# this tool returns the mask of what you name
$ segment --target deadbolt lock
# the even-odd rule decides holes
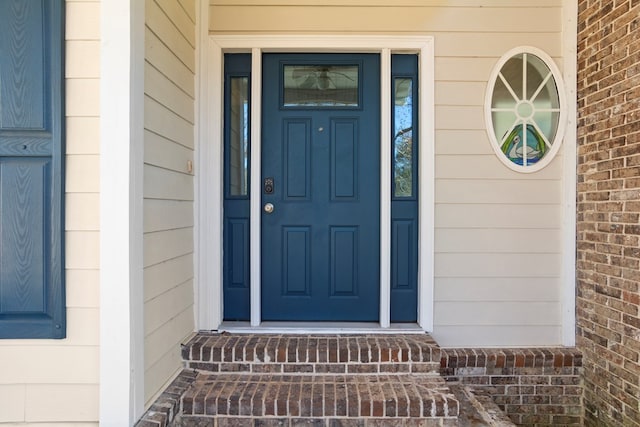
[[[264,193],[267,194],[273,194],[274,190],[274,180],[272,177],[268,177],[264,179]]]

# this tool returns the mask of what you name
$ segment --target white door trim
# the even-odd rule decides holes
[[[257,327],[261,324],[260,303],[260,225],[261,207],[260,203],[261,103],[261,57],[263,52],[360,52],[379,53],[381,57],[381,243],[380,257],[381,263],[380,328],[390,328],[390,251],[391,163],[389,146],[391,89],[391,53],[410,52],[419,53],[420,150],[419,161],[420,191],[419,198],[418,325],[425,331],[433,331],[434,249],[434,110],[434,39],[429,36],[249,35],[213,35],[209,37],[208,51],[207,90],[199,94],[203,103],[208,103],[209,119],[199,144],[199,204],[195,231],[199,242],[197,259],[199,307],[198,329],[213,330],[220,328],[223,314],[222,281],[223,260],[222,219],[223,200],[222,181],[223,159],[223,112],[222,108],[223,56],[225,52],[252,52],[251,123],[251,195],[250,220],[251,326]]]

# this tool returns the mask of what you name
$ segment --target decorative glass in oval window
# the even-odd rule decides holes
[[[502,162],[512,169],[522,172],[534,172],[547,165],[555,155],[560,145],[564,128],[564,104],[559,71],[551,59],[545,53],[533,48],[519,48],[511,51],[498,62],[487,90],[487,101],[485,115],[487,122],[487,128],[494,150]]]

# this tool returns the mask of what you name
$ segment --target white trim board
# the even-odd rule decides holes
[[[255,327],[248,322],[223,322],[218,330],[222,332],[239,333],[266,334],[280,333],[295,334],[329,334],[333,333],[346,334],[369,334],[373,335],[390,334],[425,334],[424,330],[418,325],[414,323],[395,323],[386,328],[381,328],[378,323],[354,322],[272,322],[266,321]]]
[[[563,36],[562,40],[563,52],[563,58],[564,84],[567,102],[566,104],[567,116],[565,139],[563,145],[563,208],[563,240],[562,255],[563,259],[562,282],[562,345],[571,347],[576,345],[576,244],[577,238],[576,229],[577,163],[576,157],[577,149],[577,34],[577,21],[578,11],[577,0],[565,0],[563,4]]]
[[[358,52],[379,53],[381,57],[381,139],[381,275],[380,328],[389,328],[390,297],[388,287],[390,280],[390,220],[391,186],[391,167],[389,159],[388,138],[391,118],[389,113],[391,68],[390,54],[398,52],[419,53],[420,105],[420,149],[419,164],[420,190],[419,220],[418,323],[423,331],[433,331],[434,273],[434,149],[434,39],[430,36],[371,36],[331,35],[321,36],[299,35],[211,35],[208,46],[208,70],[201,69],[208,77],[207,85],[202,85],[199,94],[203,110],[209,112],[207,129],[203,129],[198,150],[199,167],[198,204],[196,236],[200,244],[197,258],[199,319],[197,327],[202,330],[215,330],[220,328],[223,319],[222,276],[222,220],[223,198],[222,185],[223,157],[222,152],[223,136],[222,84],[223,56],[225,52],[252,52],[251,123],[252,152],[251,163],[252,171],[250,221],[251,327],[261,326],[260,305],[260,177],[261,57],[263,52]]]
[[[100,426],[118,426],[133,425],[144,413],[143,244],[143,222],[144,72],[144,3],[126,0],[109,0],[101,3],[100,13],[101,17],[100,122],[100,320]]]

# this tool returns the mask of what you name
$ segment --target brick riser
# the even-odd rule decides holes
[[[439,348],[429,336],[423,335],[385,336],[322,336],[242,335],[227,335],[223,334],[207,335],[200,334],[182,348],[182,354],[186,368],[212,372],[276,373],[343,374],[404,373],[439,374],[441,353]]]
[[[439,374],[440,364],[440,349],[428,335],[321,336],[200,334],[182,348],[186,367],[197,371],[196,379],[182,397],[176,425],[186,426],[205,425],[281,425],[392,426],[417,425],[424,426],[457,425],[458,403]]]
[[[213,372],[292,373],[384,373],[388,372],[409,373],[409,372],[438,374],[440,367],[440,348],[428,335],[378,336],[320,336],[306,337],[275,335],[228,335],[224,334],[206,335],[200,334],[182,348],[182,356],[189,368]]]

